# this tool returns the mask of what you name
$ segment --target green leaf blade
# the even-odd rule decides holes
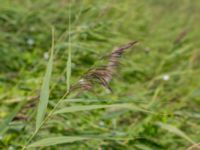
[[[123,140],[127,141],[128,140],[133,140],[133,138],[131,137],[114,137],[110,135],[91,135],[87,136],[83,135],[85,136],[62,136],[46,138],[42,139],[30,144],[29,146],[28,144],[28,148],[38,147],[42,147],[55,145],[67,143],[71,143],[79,141],[88,140],[114,140],[116,141],[121,140],[119,141]]]
[[[67,91],[68,93],[70,89],[70,85],[71,71],[71,34],[70,36],[71,28],[71,7],[69,4],[69,17],[68,15],[69,19],[68,22],[69,20],[68,29],[69,35],[68,39],[69,37],[68,42],[69,43],[68,50],[68,56],[66,70],[67,74],[66,75],[67,79],[66,83],[67,81]]]
[[[54,45],[54,29],[52,29],[52,44],[51,53],[48,64],[47,65],[46,73],[45,74],[44,79],[41,90],[40,94],[40,98],[37,112],[36,121],[36,130],[38,130],[44,118],[48,103],[49,99],[49,86],[52,72],[53,66],[53,61]]]
[[[86,137],[72,136],[71,136],[63,136],[59,137],[55,137],[47,138],[37,141],[36,142],[29,145],[28,147],[42,147],[47,146],[60,144],[67,143],[71,143],[76,141],[80,141],[85,140],[90,138]]]
[[[20,110],[24,104],[26,102],[22,101],[23,102],[19,103],[9,115],[5,117],[5,119],[1,122],[0,127],[0,135],[1,135],[6,132],[6,131],[8,128],[9,123],[11,122],[16,115]]]
[[[182,131],[174,126],[170,125],[171,124],[166,124],[159,122],[158,125],[160,127],[178,136],[184,139],[193,144],[197,143],[194,141]]]
[[[71,71],[71,49],[70,47],[68,51],[68,55],[67,68],[67,91],[68,93],[70,89],[70,85]]]
[[[76,106],[72,106],[64,108],[61,109],[54,112],[54,114],[70,113],[72,112],[83,111],[93,110],[97,109],[110,108],[125,109],[123,108],[127,109],[140,111],[145,112],[149,112],[149,111],[138,107],[132,104],[126,103],[122,104],[115,104],[105,105],[107,104],[103,105],[90,105]]]

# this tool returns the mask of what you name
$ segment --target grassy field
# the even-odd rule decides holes
[[[56,1],[46,0],[0,0],[0,149],[10,150],[27,149],[66,150],[197,150],[200,142],[200,16],[200,0],[194,0],[109,0],[60,0]],[[127,50],[120,59],[120,65],[110,84],[112,92],[99,84],[94,84],[91,91],[86,91],[79,89],[73,92],[68,92],[71,85],[76,83],[91,69],[106,65],[106,58],[114,49],[133,41],[139,41],[136,45]]]

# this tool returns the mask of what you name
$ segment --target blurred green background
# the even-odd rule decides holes
[[[56,1],[46,0],[0,0],[0,117],[2,125],[10,116],[12,121],[8,121],[8,126],[1,131],[0,142],[0,148],[12,150],[19,149],[23,146],[34,131],[36,110],[38,102],[38,98],[49,55],[49,50],[51,46],[51,27],[55,27],[55,55],[51,88],[49,110],[53,107],[57,100],[66,92],[66,67],[69,36],[71,37],[72,53],[72,73],[71,84],[75,83],[87,70],[96,65],[104,65],[100,58],[108,54],[115,48],[131,41],[138,40],[139,44],[127,52],[121,59],[121,65],[111,84],[114,93],[108,93],[101,87],[97,87],[97,92],[86,92],[76,95],[72,95],[68,98],[82,98],[86,100],[79,102],[69,102],[63,105],[70,106],[100,104],[130,103],[150,111],[147,113],[122,109],[102,109],[71,113],[54,117],[43,127],[34,140],[55,135],[76,135],[80,136],[89,135],[93,137],[101,135],[126,138],[122,140],[89,140],[72,143],[40,148],[45,149],[94,150],[183,150],[200,141],[200,43],[200,0],[192,0],[119,0],[60,0]],[[69,13],[71,9],[71,29],[69,32]]]

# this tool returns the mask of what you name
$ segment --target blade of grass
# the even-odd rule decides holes
[[[38,147],[47,146],[61,144],[66,143],[70,143],[78,141],[87,140],[89,139],[96,140],[106,139],[111,140],[131,140],[134,138],[124,137],[115,137],[105,136],[97,135],[91,136],[92,135],[88,136],[68,136],[54,137],[42,139],[33,143],[27,146],[30,148],[33,147]]]
[[[20,110],[22,107],[24,103],[24,101],[23,101],[17,105],[11,113],[7,116],[5,118],[1,123],[0,126],[0,135],[1,135],[6,132],[6,131],[8,128],[9,123],[11,122],[16,115]]]
[[[167,124],[166,124],[159,122],[158,125],[160,127],[176,135],[185,139],[190,142],[190,143],[195,144],[195,141],[194,141],[189,137],[182,131],[174,126]]]
[[[49,87],[52,71],[53,65],[53,61],[54,45],[54,29],[52,26],[52,42],[51,53],[47,67],[43,82],[40,95],[40,99],[37,112],[36,121],[36,130],[38,130],[39,126],[40,126],[42,121],[43,121],[47,107],[49,99]]]
[[[69,17],[68,15],[69,19],[68,21],[69,21],[68,27],[69,26],[68,30],[69,34],[68,41],[69,46],[68,47],[68,54],[67,65],[66,70],[67,68],[67,92],[69,92],[70,86],[71,71],[71,34],[70,36],[71,28],[71,8],[69,4]]]
[[[60,144],[65,143],[71,143],[77,141],[85,140],[89,138],[85,137],[81,137],[77,136],[72,137],[74,136],[64,136],[60,137],[57,137],[47,138],[37,141],[36,142],[29,145],[28,147],[38,147],[47,146]]]
[[[61,109],[54,112],[54,114],[58,114],[67,113],[81,111],[93,110],[97,109],[110,108],[125,108],[127,109],[140,111],[144,112],[148,112],[152,113],[150,111],[140,108],[132,104],[126,103],[124,104],[117,104],[105,105],[107,104],[103,105],[92,105],[76,106],[72,106]]]

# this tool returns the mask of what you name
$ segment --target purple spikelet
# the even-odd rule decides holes
[[[111,89],[109,85],[109,81],[110,82],[112,78],[115,73],[116,69],[120,62],[119,59],[121,56],[125,51],[126,50],[131,47],[137,43],[137,41],[133,41],[114,50],[113,51],[112,53],[108,55],[108,64],[104,66],[97,67],[90,70],[84,75],[83,76],[76,84],[71,87],[72,92],[73,90],[81,88],[83,90],[89,91],[92,90],[94,85],[97,84],[101,85],[107,89],[111,91]]]

